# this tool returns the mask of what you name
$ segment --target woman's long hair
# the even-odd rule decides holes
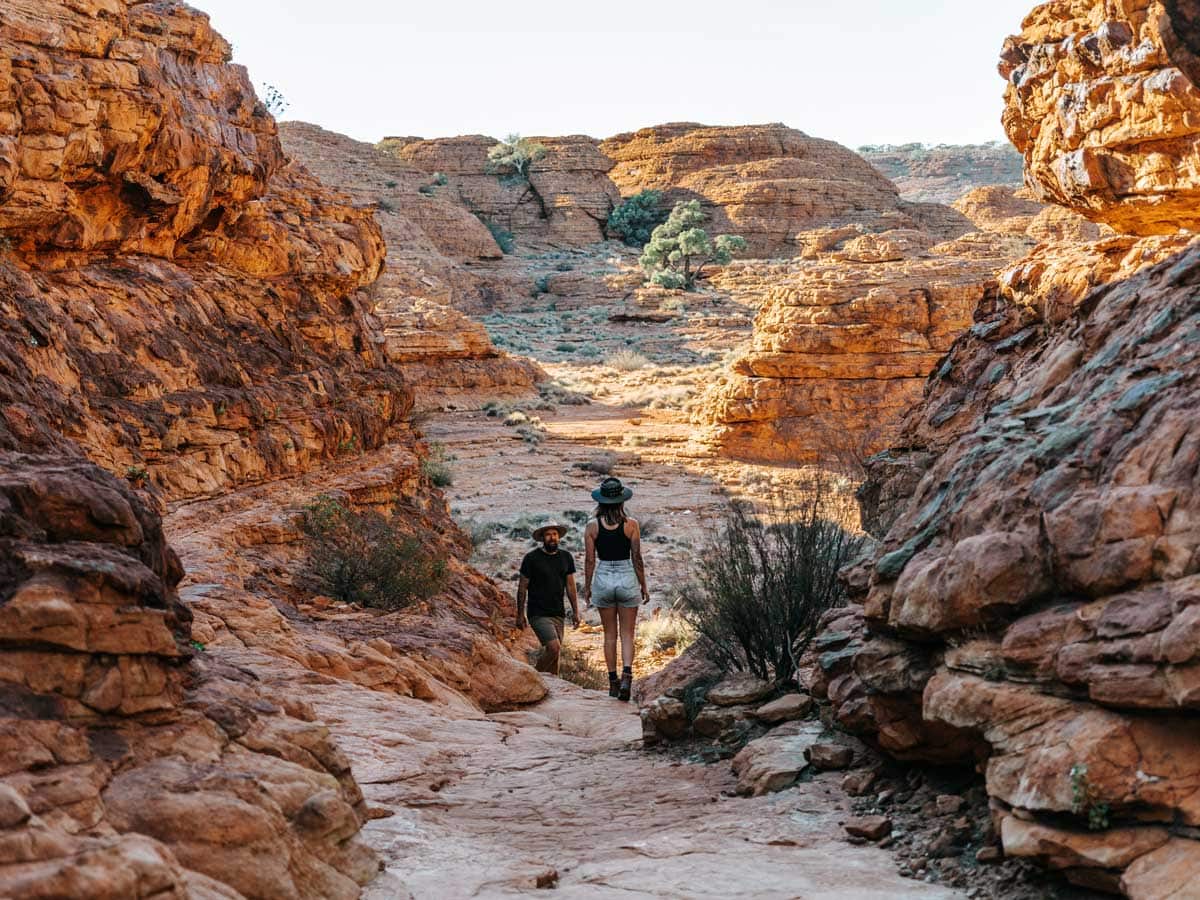
[[[598,504],[594,514],[598,521],[602,521],[607,525],[611,527],[624,524],[628,517],[624,508],[624,503],[616,504]]]

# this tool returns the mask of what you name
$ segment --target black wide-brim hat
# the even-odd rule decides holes
[[[601,484],[599,488],[591,492],[592,498],[599,503],[608,505],[624,503],[631,498],[633,494],[632,490],[622,485],[619,479],[614,477],[605,479]]]

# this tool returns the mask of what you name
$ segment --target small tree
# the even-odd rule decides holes
[[[511,134],[503,141],[490,148],[487,155],[488,171],[493,174],[515,176],[528,181],[530,165],[544,157],[548,151],[545,147],[517,134]]]
[[[692,290],[706,264],[726,265],[733,257],[734,253],[744,251],[747,246],[745,239],[736,235],[720,235],[713,241],[702,227],[706,218],[698,200],[677,203],[665,222],[654,229],[639,261],[650,283],[673,289]]]
[[[685,599],[684,616],[696,631],[708,640],[711,659],[724,669],[749,670],[762,679],[791,680],[797,657],[812,639],[823,612],[845,602],[845,593],[836,572],[855,557],[862,541],[823,515],[829,488],[817,480],[807,487],[799,502],[789,503],[777,498],[764,522],[746,504],[731,504],[720,527],[711,534],[698,558],[692,591]]]
[[[262,101],[264,106],[271,115],[277,118],[283,114],[290,105],[282,93],[273,85],[264,85],[265,89]]]
[[[627,246],[643,247],[648,243],[655,228],[666,220],[667,212],[662,206],[663,193],[656,190],[645,190],[629,197],[612,211],[607,221],[609,231],[619,236]]]

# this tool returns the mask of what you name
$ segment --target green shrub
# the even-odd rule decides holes
[[[497,225],[480,214],[476,214],[482,224],[484,224],[503,253],[507,254],[511,253],[515,245],[514,236],[512,232]]]
[[[422,461],[422,471],[436,487],[446,487],[453,484],[453,475],[450,463],[454,460],[454,456],[448,454],[443,444],[435,442],[431,444],[429,455]]]
[[[549,291],[550,279],[550,275],[542,275],[535,280],[534,284],[535,290],[539,293],[546,293]]]
[[[511,134],[502,141],[491,147],[487,155],[487,168],[491,174],[514,176],[527,181],[531,164],[545,156],[547,152],[545,147],[517,134]]]
[[[435,172],[433,175],[433,185],[440,186],[444,186],[448,184],[448,178],[443,172]]]
[[[734,254],[745,250],[747,246],[745,239],[736,235],[720,235],[713,241],[702,227],[706,217],[698,200],[677,203],[666,221],[654,229],[639,261],[650,283],[673,289],[691,290],[707,264],[726,265]]]
[[[420,541],[397,530],[395,523],[398,516],[387,517],[373,511],[355,512],[331,495],[321,495],[305,508],[302,525],[307,543],[306,574],[314,580],[322,591],[335,599],[387,610],[395,610],[439,593],[447,578],[446,561],[425,550]]]
[[[608,677],[603,663],[597,662],[585,647],[578,646],[569,640],[562,642],[559,660],[559,677],[590,690],[604,691],[608,689]]]
[[[395,211],[396,208],[394,204],[385,198],[379,198],[375,204],[378,210],[390,212]]]
[[[1087,775],[1088,771],[1087,766],[1082,764],[1074,764],[1071,769],[1069,775],[1072,792],[1072,812],[1078,815],[1086,814],[1089,830],[1096,831],[1108,829],[1110,808],[1108,804],[1099,800],[1098,792],[1088,779]]]
[[[731,504],[715,531],[708,536],[693,574],[694,586],[684,598],[684,615],[695,630],[709,641],[711,658],[724,669],[749,670],[762,679],[792,680],[797,658],[812,639],[823,612],[845,602],[845,592],[837,577],[838,570],[855,556],[862,542],[836,523],[821,517],[826,490],[820,482],[813,482],[795,503],[776,498],[768,511],[768,523],[758,519],[744,503]]]
[[[653,230],[667,219],[669,213],[662,207],[663,193],[656,190],[644,190],[627,198],[611,212],[607,221],[608,230],[620,237],[627,246],[642,247],[650,240]]]
[[[144,466],[136,465],[128,465],[125,471],[125,478],[135,485],[147,480],[149,476],[147,470]]]

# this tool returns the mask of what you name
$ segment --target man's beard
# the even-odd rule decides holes
[[[543,544],[543,548],[546,552],[550,552],[552,553],[557,551],[559,545],[558,541],[550,542],[546,540]]]

